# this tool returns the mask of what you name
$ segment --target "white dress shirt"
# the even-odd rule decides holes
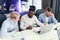
[[[4,21],[2,25],[1,31],[2,35],[2,37],[6,37],[11,36],[15,33],[14,30],[15,28],[18,32],[17,22],[13,22],[10,18],[6,18],[8,19]]]
[[[28,17],[28,14],[27,14],[23,16],[22,15],[20,27],[22,30],[26,30],[27,27],[32,26],[32,28],[35,23],[36,23],[40,26],[44,25],[42,23],[38,21],[37,17],[35,15],[31,18]]]

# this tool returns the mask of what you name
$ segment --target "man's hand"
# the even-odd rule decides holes
[[[44,25],[48,25],[48,23],[44,23]]]
[[[31,30],[32,28],[32,26],[30,26],[25,29],[27,29]]]
[[[14,28],[14,32],[17,32],[16,28],[15,30]]]
[[[51,18],[55,18],[55,17],[53,13],[49,14],[53,17]]]

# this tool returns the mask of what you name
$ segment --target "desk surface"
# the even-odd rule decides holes
[[[53,30],[44,34],[38,34],[31,31],[25,31],[19,32],[15,34],[14,35],[13,37],[3,38],[4,39],[0,38],[0,40],[23,40],[21,39],[28,40],[58,40],[58,38],[57,31]]]
[[[57,30],[56,32],[56,30],[52,30],[48,32],[41,34],[36,33],[31,30],[27,30],[19,32],[18,32],[13,35],[12,37],[4,38],[0,38],[0,40],[58,40]],[[58,23],[58,25],[52,25],[55,26],[54,29],[56,26],[60,25],[60,23]]]
[[[20,32],[19,32],[15,34],[14,35],[13,39],[16,40],[23,40],[21,39],[28,40],[58,40],[58,38],[57,31],[55,30],[53,30],[49,32],[42,34],[38,34],[28,30]]]

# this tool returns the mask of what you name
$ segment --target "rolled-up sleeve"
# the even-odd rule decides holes
[[[15,31],[13,31],[9,33],[7,29],[8,29],[9,25],[10,24],[6,21],[4,21],[2,25],[1,31],[2,33],[2,37],[12,36],[14,32]]]

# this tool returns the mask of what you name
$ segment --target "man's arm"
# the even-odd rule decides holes
[[[56,25],[57,21],[54,17],[53,19],[53,23],[55,23]]]
[[[53,13],[51,13],[51,16],[53,20],[53,23],[57,23],[57,19],[56,21],[55,17]]]
[[[4,21],[2,25],[1,32],[2,30],[2,34],[3,36],[2,37],[6,36],[4,35],[8,36],[12,36],[15,31],[13,31],[9,33],[7,29],[8,29],[9,25],[9,23],[5,21]]]
[[[36,16],[35,17],[35,21],[39,26],[43,26],[45,24],[43,24],[38,20]]]
[[[26,30],[25,23],[24,22],[24,18],[22,17],[21,16],[20,27],[22,30]]]

